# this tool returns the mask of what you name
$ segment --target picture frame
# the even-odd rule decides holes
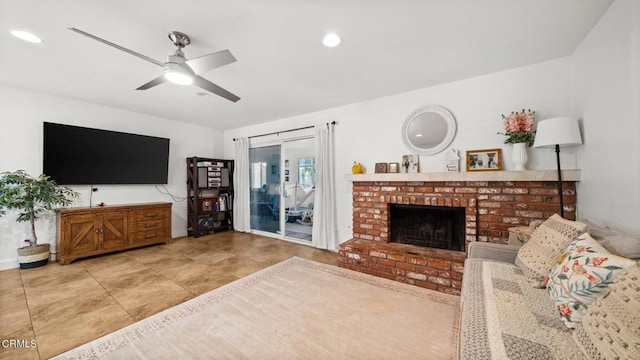
[[[375,166],[375,173],[387,173],[387,163],[376,163]]]
[[[289,176],[285,176],[285,182],[289,182]]]
[[[398,173],[399,171],[399,163],[395,162],[393,163],[389,163],[388,166],[389,173]]]
[[[289,175],[289,170],[287,169],[285,169],[285,175],[289,176],[287,175]]]
[[[466,150],[466,171],[470,172],[473,171],[501,171],[503,168],[503,161],[501,149],[498,148],[494,149],[470,150]]]
[[[289,161],[287,158],[285,161],[285,168],[288,168],[289,166]]]
[[[404,155],[402,156],[402,160],[401,173],[418,173],[419,171],[419,156],[415,154],[410,154],[408,155]]]

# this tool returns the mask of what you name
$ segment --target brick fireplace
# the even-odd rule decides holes
[[[508,229],[515,226],[527,226],[530,221],[546,219],[559,210],[559,200],[555,175],[552,171],[525,171],[521,172],[405,174],[375,174],[346,176],[353,182],[353,239],[341,244],[339,252],[339,266],[346,268],[447,293],[460,294],[465,252],[390,242],[390,205],[395,204],[459,208],[464,209],[463,233],[466,245],[473,240],[497,243],[506,243],[509,236]],[[565,218],[575,219],[576,183],[579,179],[579,170],[563,172],[563,190]]]

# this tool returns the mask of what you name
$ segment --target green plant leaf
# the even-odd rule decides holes
[[[608,270],[618,270],[622,269],[621,267],[612,265],[608,265],[610,266],[601,267]]]

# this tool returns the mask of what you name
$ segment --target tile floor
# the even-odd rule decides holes
[[[187,237],[176,239],[170,244],[160,245],[81,260],[63,266],[52,262],[43,267],[23,270],[15,269],[0,271],[0,340],[26,340],[26,345],[32,346],[31,340],[35,340],[35,347],[11,348],[0,346],[0,359],[46,359],[121,328],[192,298],[293,256],[301,257],[337,266],[337,254],[290,242],[240,232],[222,232],[194,239]]]

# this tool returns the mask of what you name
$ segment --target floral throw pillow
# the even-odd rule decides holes
[[[577,324],[581,322],[582,315],[587,306],[606,293],[616,276],[636,264],[633,260],[611,254],[586,232],[570,244],[564,253],[559,256],[556,263],[546,281],[547,290],[555,305],[565,325],[570,328],[575,328]]]

